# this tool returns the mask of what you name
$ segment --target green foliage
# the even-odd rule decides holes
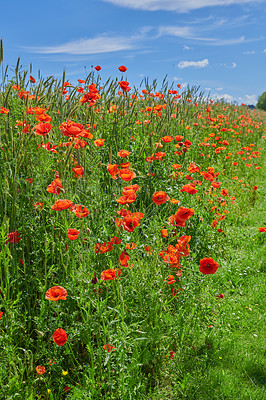
[[[259,96],[258,101],[256,107],[256,108],[266,111],[266,92],[263,93]]]

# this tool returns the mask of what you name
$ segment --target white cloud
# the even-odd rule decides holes
[[[232,69],[236,68],[237,65],[234,61],[232,64]]]
[[[199,42],[203,42],[204,45],[211,45],[222,46],[233,45],[253,41],[259,39],[247,39],[243,36],[238,38],[226,39],[222,39],[211,37],[212,38],[204,37],[200,37],[196,34],[201,30],[208,30],[207,28],[203,29],[199,28],[193,30],[192,26],[160,26],[158,29],[158,37],[166,35],[172,36],[179,37],[191,40],[195,40]]]
[[[259,2],[258,0],[185,0],[187,1],[181,0],[101,0],[105,2],[111,3],[118,6],[125,7],[133,9],[138,9],[151,11],[162,10],[170,11],[185,12],[206,7],[219,6],[227,6],[237,4],[243,4]],[[262,0],[260,2],[264,1],[266,0]]]
[[[86,39],[82,39],[65,43],[60,45],[55,46],[33,47],[23,47],[27,50],[35,53],[50,54],[61,54],[59,53],[78,55],[86,54],[90,54],[107,53],[120,51],[125,50],[130,50],[136,48],[134,43],[138,36],[126,37],[101,35],[94,38]]]
[[[205,59],[201,61],[182,61],[178,63],[178,68],[182,69],[185,68],[189,67],[202,68],[206,67],[209,63],[208,59]]]
[[[253,51],[247,51],[242,54],[246,55],[250,55],[255,54],[255,53],[254,49]]]
[[[228,102],[233,102],[234,100],[234,99],[231,95],[224,93],[225,94],[220,94],[214,93],[216,94],[212,95],[212,99],[215,100],[219,100],[217,101],[222,100]]]
[[[186,50],[191,50],[192,48],[192,47],[185,45],[184,45],[183,49]]]
[[[223,90],[223,88],[216,88],[215,90],[219,91]]]
[[[266,49],[265,49],[262,51],[266,53]]]
[[[253,95],[245,95],[245,100],[243,102],[246,104],[251,104],[256,105],[257,103],[257,97],[254,93]]]

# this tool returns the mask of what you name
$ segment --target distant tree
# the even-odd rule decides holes
[[[262,110],[266,111],[266,92],[264,92],[259,98],[256,106],[257,108]]]

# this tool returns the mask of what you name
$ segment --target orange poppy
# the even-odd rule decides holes
[[[199,269],[201,273],[206,274],[214,274],[217,270],[219,266],[218,263],[211,258],[204,258],[200,260],[200,265]]]
[[[45,295],[45,299],[52,300],[50,301],[66,300],[68,294],[66,289],[60,286],[54,286],[47,290],[47,291]]]
[[[167,229],[162,228],[164,229],[161,230],[161,234],[163,238],[167,238],[168,237],[168,233]]]
[[[118,173],[120,178],[125,181],[127,182],[130,181],[136,177],[136,174],[132,171],[128,169],[121,169]]]
[[[130,152],[126,150],[120,150],[117,154],[118,157],[124,158],[129,156],[130,154]]]
[[[126,204],[130,204],[134,202],[136,200],[137,196],[133,190],[129,191],[124,195],[120,197],[120,198],[116,200],[118,203],[123,205]]]
[[[54,332],[52,336],[55,343],[56,344],[59,346],[60,346],[64,345],[67,341],[67,336],[66,331],[60,328],[57,328],[55,332]]]
[[[139,212],[131,213],[129,212],[130,214],[125,215],[122,220],[123,229],[129,232],[133,232],[138,225],[139,225],[140,219],[144,218],[144,214]]]
[[[109,280],[113,280],[115,279],[122,274],[122,272],[121,270],[113,269],[108,269],[103,271],[102,271],[100,279],[104,281]]]
[[[2,106],[0,109],[0,113],[3,114],[8,114],[10,110]]]
[[[118,165],[116,164],[108,164],[107,169],[107,170],[110,174],[113,179],[117,179],[117,176],[116,176],[118,173]]]
[[[57,200],[53,205],[51,208],[52,210],[59,211],[67,209],[71,207],[73,203],[72,201],[65,199],[61,200]]]
[[[74,204],[72,208],[72,210],[78,218],[87,217],[89,214],[89,212],[86,206],[82,205]]]
[[[73,167],[72,170],[75,174],[76,172],[76,177],[82,177],[84,173],[84,169],[83,167],[79,165],[80,166]]]
[[[129,168],[131,164],[130,162],[123,162],[125,163],[120,163],[120,167],[123,168]]]
[[[187,185],[184,185],[180,191],[180,192],[184,192],[188,193],[192,195],[198,192],[197,188],[196,190],[195,187],[189,184],[185,184]]]
[[[36,135],[42,136],[46,136],[50,131],[52,128],[52,124],[43,122],[38,124],[32,129]]]
[[[47,188],[46,190],[50,193],[53,193],[59,195],[60,192],[63,187],[62,184],[61,180],[58,178],[56,178]]]
[[[139,186],[138,184],[134,184],[134,185],[127,186],[123,188],[123,190],[122,194],[125,195],[126,195],[132,191],[135,193],[136,192],[139,190]]]
[[[173,275],[169,275],[168,277],[168,281],[167,284],[171,284],[170,285],[174,283],[175,281],[174,276]]]
[[[43,375],[45,372],[45,367],[44,366],[40,366],[40,365],[36,367],[36,371],[38,375]]]
[[[169,143],[173,141],[174,139],[170,136],[164,136],[163,138],[162,136],[162,141],[165,143]]]
[[[80,231],[76,229],[68,229],[67,232],[67,237],[71,240],[76,240],[78,238]]]
[[[211,185],[212,186],[215,188],[219,189],[222,183],[220,182],[212,182]]]
[[[158,191],[154,193],[152,199],[155,204],[158,205],[166,203],[166,202],[171,199],[170,198],[164,191]]]
[[[96,147],[100,147],[104,145],[105,139],[96,139],[94,142],[94,143]]]

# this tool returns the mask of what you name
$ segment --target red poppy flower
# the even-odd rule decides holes
[[[219,189],[222,183],[220,182],[212,182],[211,185],[212,186],[218,189]]]
[[[85,80],[80,79],[76,80],[81,84],[84,84],[85,82]]]
[[[73,203],[72,201],[65,199],[61,200],[57,200],[53,205],[51,208],[52,210],[59,211],[67,209],[71,207]]]
[[[258,231],[261,232],[266,232],[266,227],[262,227],[258,228]]]
[[[122,221],[123,229],[129,232],[133,232],[138,225],[139,225],[140,219],[144,218],[144,214],[139,212],[135,212],[137,213],[132,213],[127,215],[123,217]]]
[[[80,176],[79,177],[83,176],[84,172],[84,168],[81,166],[75,166],[77,167],[73,167],[72,170],[72,171],[76,173],[76,177]]]
[[[63,187],[62,184],[61,180],[58,178],[56,178],[47,188],[46,190],[50,193],[53,193],[59,195],[60,192]]]
[[[185,222],[194,215],[194,209],[190,208],[186,208],[181,206],[174,215],[170,216],[169,219],[170,225],[176,226],[185,227]]]
[[[33,76],[32,78],[31,74],[29,78],[31,83],[35,83],[36,82],[34,78]]]
[[[55,332],[54,332],[52,336],[55,343],[56,344],[59,346],[60,346],[64,345],[67,341],[67,336],[66,331],[60,328],[57,328]]]
[[[115,346],[114,346],[110,344],[106,344],[108,345],[104,345],[103,348],[105,350],[108,352],[114,351],[115,350]]]
[[[170,198],[164,191],[158,191],[154,193],[152,197],[153,202],[157,205],[163,204],[167,202],[167,201],[171,199]]]
[[[43,375],[45,372],[45,367],[44,366],[40,366],[40,365],[36,367],[36,371],[38,375]]]
[[[7,239],[8,238],[6,242],[7,243],[17,243],[22,239],[19,236],[19,232],[17,231],[13,232],[12,232],[7,235]]]
[[[3,314],[3,313],[4,312],[0,311],[0,320],[2,318]]]
[[[204,274],[214,274],[217,270],[219,265],[218,264],[218,263],[211,258],[204,258],[200,260],[200,265],[199,270]]]
[[[223,294],[219,294],[218,297],[219,299],[224,298],[224,295]]]
[[[98,65],[95,67],[94,67],[96,71],[100,71],[102,68]]]
[[[47,291],[45,295],[45,299],[52,300],[50,301],[66,300],[68,294],[66,289],[60,286],[54,286],[47,290]]]
[[[135,202],[135,201],[137,197],[137,196],[134,192],[133,190],[129,191],[128,191],[126,195],[121,196],[120,198],[116,200],[119,204],[125,205],[126,204],[130,204],[134,202]]]
[[[196,190],[195,187],[189,184],[186,185],[184,185],[180,191],[180,192],[184,192],[188,193],[192,195],[198,192],[197,188]]]
[[[2,106],[0,109],[0,113],[3,114],[8,114],[10,110]]]
[[[89,212],[86,206],[82,205],[74,204],[76,205],[73,205],[72,211],[74,212],[76,216],[80,218],[85,217],[87,217],[89,214]]]
[[[120,81],[119,84],[120,88],[124,91],[122,92],[127,92],[132,88],[130,87],[129,86],[129,82],[125,81]]]
[[[174,139],[170,136],[164,136],[163,138],[162,136],[162,141],[165,143],[169,143],[173,141]]]
[[[169,275],[168,278],[167,284],[173,284],[175,281],[175,279],[173,275]]]
[[[86,130],[82,124],[73,122],[74,121],[67,120],[67,122],[63,122],[60,126],[59,128],[62,132],[63,135],[69,137],[73,136],[74,137],[83,137],[91,139],[93,137],[89,130]]]
[[[113,280],[115,279],[122,274],[122,271],[120,270],[112,269],[108,269],[103,271],[102,271],[100,279],[104,281],[109,280]]]
[[[76,229],[68,229],[67,232],[67,237],[71,240],[76,240],[78,238],[80,231]]]
[[[126,67],[122,65],[123,66],[118,67],[118,68],[120,72],[124,72],[128,70],[127,69]]]
[[[42,136],[46,136],[50,131],[52,128],[52,124],[43,122],[38,124],[32,129],[36,135]]]

